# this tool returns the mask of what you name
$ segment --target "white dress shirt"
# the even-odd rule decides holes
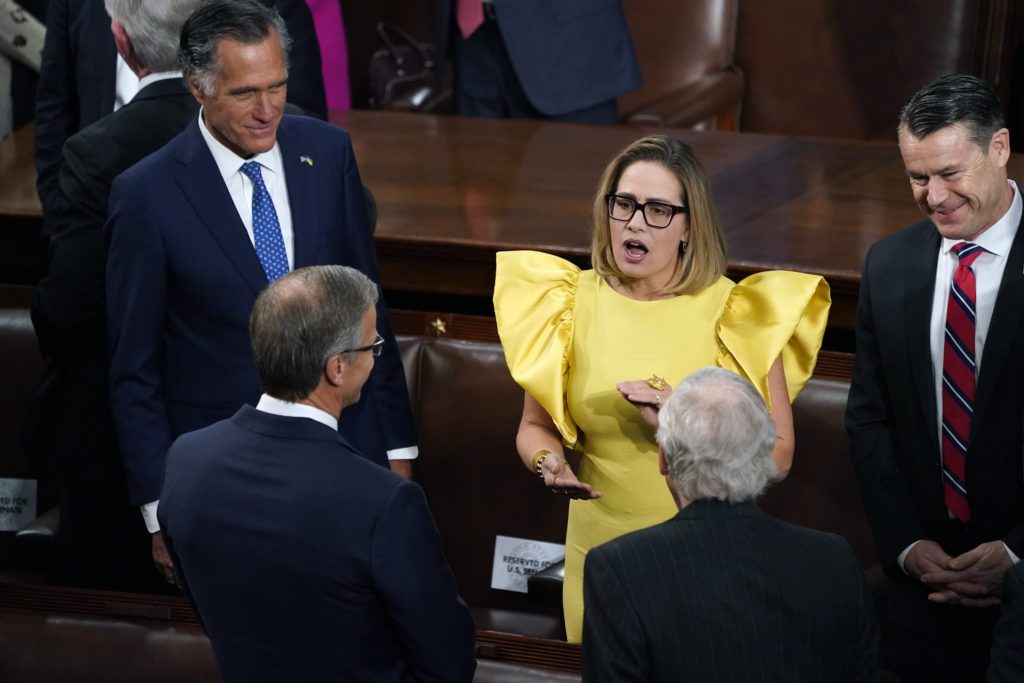
[[[976,377],[981,370],[985,343],[1006,262],[1022,216],[1022,201],[1020,193],[1014,181],[1008,180],[1014,194],[1010,208],[999,220],[972,241],[986,250],[973,261],[976,283],[976,303],[975,343]],[[942,383],[946,312],[950,288],[960,258],[951,249],[963,240],[942,239],[936,263],[936,276],[930,320],[930,351],[934,382],[937,421],[935,426],[938,443],[942,444]],[[919,541],[915,541],[898,556],[898,563],[903,569],[906,556]],[[1015,564],[1020,559],[1006,546],[1011,558]]]
[[[140,79],[124,60],[122,56],[118,53],[116,63],[115,86],[114,112],[129,102],[141,88]]]
[[[263,180],[274,205],[281,231],[290,269],[294,269],[294,254],[292,220],[282,157],[279,145],[275,142],[273,148],[267,152],[256,155],[249,159],[242,158],[215,138],[206,126],[200,110],[199,119],[200,130],[210,150],[248,235],[250,242],[255,246],[255,238],[253,228],[252,205],[254,186],[251,180],[240,170],[243,164],[249,161],[255,161],[260,163]]]

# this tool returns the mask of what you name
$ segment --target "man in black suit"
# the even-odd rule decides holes
[[[186,89],[177,66],[178,34],[181,26],[202,0],[107,0],[112,22],[107,29],[125,62],[141,80],[141,90],[127,105],[70,137],[65,147],[56,196],[49,271],[35,289],[31,316],[41,348],[50,361],[36,404],[39,445],[61,472],[60,572],[62,580],[71,584],[126,589],[147,587],[148,580],[155,577],[147,557],[147,534],[137,511],[129,508],[125,481],[113,429],[108,393],[104,287],[105,251],[103,232],[112,182],[120,173],[176,136],[197,116],[198,105]]]
[[[1005,171],[1011,148],[995,89],[973,76],[950,75],[929,84],[913,96],[900,114],[899,144],[913,196],[927,218],[873,245],[864,263],[856,323],[857,354],[846,419],[854,461],[882,565],[890,580],[887,619],[883,629],[887,665],[907,681],[984,681],[1003,575],[1024,551],[1024,467],[1022,463],[1024,341],[1024,236],[1018,228],[1022,214],[1020,193]]]
[[[223,681],[470,681],[475,667],[473,624],[442,551],[441,540],[419,486],[361,456],[338,431],[338,416],[356,403],[385,341],[376,331],[377,285],[357,270],[337,265],[304,267],[273,281],[257,298],[250,321],[253,354],[264,393],[255,408],[245,405],[232,417],[178,438],[170,449],[158,517],[184,594],[188,597],[209,636]]]
[[[47,32],[38,86],[34,129],[37,187],[44,213],[44,236],[52,233],[62,147],[70,136],[115,110],[115,103],[122,101],[120,89],[131,85],[131,75],[118,61],[118,53],[110,32],[110,19],[105,10],[103,0],[50,0],[47,15]],[[293,40],[289,73],[289,101],[308,114],[325,120],[327,114],[319,50],[311,14],[304,0],[260,0],[278,8]]]
[[[876,616],[861,568],[848,543],[839,536],[786,524],[760,512],[754,502],[776,474],[770,455],[776,440],[775,427],[761,398],[747,381],[721,368],[704,368],[686,378],[660,409],[657,435],[660,468],[681,511],[663,524],[626,535],[590,551],[586,559],[584,585],[583,679],[589,681],[877,681],[881,674]]]

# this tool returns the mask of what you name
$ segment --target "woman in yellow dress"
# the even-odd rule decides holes
[[[830,301],[828,287],[821,277],[782,271],[760,273],[735,284],[725,277],[725,242],[704,169],[689,146],[667,136],[649,136],[630,144],[606,167],[595,199],[591,270],[582,271],[569,262],[547,254],[527,251],[498,253],[494,304],[499,332],[512,376],[525,390],[524,410],[516,441],[523,463],[555,493],[571,496],[567,533],[563,603],[568,640],[579,643],[583,622],[582,575],[586,551],[620,535],[662,522],[676,514],[676,507],[658,469],[654,427],[658,408],[673,386],[695,370],[712,364],[734,371],[752,382],[767,403],[777,427],[778,441],[772,455],[781,479],[790,470],[794,444],[791,403],[811,375],[822,339]],[[583,453],[578,477],[565,462],[563,445]]]

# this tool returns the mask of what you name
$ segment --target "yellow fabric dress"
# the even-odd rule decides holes
[[[654,430],[642,421],[638,411],[615,390],[618,382],[660,375],[674,386],[694,370],[715,364],[749,378],[768,403],[767,373],[775,359],[782,355],[791,402],[810,378],[825,328],[830,301],[828,287],[822,277],[783,271],[764,272],[735,283],[724,277],[699,293],[654,301],[638,301],[621,295],[592,270],[583,271],[561,258],[539,252],[519,251],[498,253],[494,305],[499,333],[512,377],[550,414],[566,446],[584,453],[578,477],[604,494],[599,500],[570,502],[567,536],[563,603],[568,640],[580,642],[583,616],[582,576],[586,551],[620,535],[666,521],[678,511],[658,468]]]

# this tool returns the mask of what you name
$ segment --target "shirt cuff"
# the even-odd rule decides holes
[[[141,511],[148,533],[156,533],[160,531],[160,526],[157,517],[157,511],[159,500],[156,500],[139,507]]]
[[[1004,543],[1003,544],[1013,564],[1015,565],[1020,562],[1020,558]]]
[[[905,573],[909,575],[904,565],[906,558],[911,550],[922,540],[918,540],[913,543],[903,550],[900,554],[897,559],[898,564],[901,570]],[[1010,550],[1007,548],[1008,552]],[[1012,558],[1012,552],[1011,555]]]
[[[410,460],[418,458],[418,446],[412,446],[410,447],[400,448],[387,451],[387,456],[389,460]]]

